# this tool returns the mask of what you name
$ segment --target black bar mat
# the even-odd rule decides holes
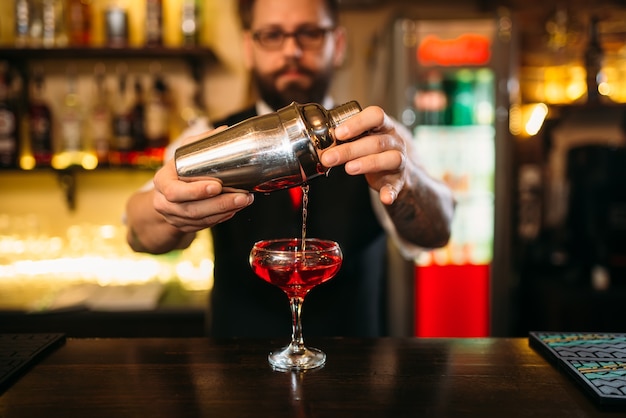
[[[626,405],[626,334],[618,333],[579,333],[529,332],[529,345],[557,367],[563,370],[577,382],[588,395],[601,405]]]
[[[0,334],[0,394],[13,384],[17,379],[25,373],[42,358],[65,342],[65,335],[57,333],[31,333],[27,334],[18,333],[14,334]]]

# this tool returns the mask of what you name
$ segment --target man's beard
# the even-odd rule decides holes
[[[277,91],[275,84],[275,78],[287,69],[284,68],[267,76],[260,75],[257,71],[253,71],[252,76],[257,88],[261,99],[267,103],[273,110],[277,110],[295,102],[302,104],[307,103],[322,103],[327,93],[330,83],[332,70],[327,70],[317,74],[302,68],[298,68],[299,71],[311,77],[313,81],[308,88],[303,88],[297,83],[289,83],[283,91]]]

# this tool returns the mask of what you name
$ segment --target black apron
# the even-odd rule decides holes
[[[303,336],[379,336],[384,333],[386,236],[372,209],[368,184],[363,176],[348,176],[342,166],[331,169],[328,177],[320,176],[310,181],[307,223],[307,237],[330,239],[339,243],[344,255],[342,268],[335,278],[311,290],[304,302],[302,312]],[[214,285],[211,293],[210,310],[210,334],[216,337],[264,337],[289,336],[291,332],[291,317],[287,297],[281,290],[257,277],[249,266],[249,253],[255,241],[264,239],[301,237],[302,211],[294,208],[288,190],[280,190],[268,194],[256,193],[254,203],[238,213],[231,219],[211,228],[215,254]],[[255,109],[251,108],[214,125],[231,125],[255,115]]]

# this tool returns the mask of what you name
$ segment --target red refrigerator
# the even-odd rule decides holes
[[[495,16],[479,16],[474,18],[421,20],[401,19],[393,23],[394,96],[397,118],[412,131],[421,160],[430,173],[446,182],[453,190],[457,204],[450,243],[444,248],[426,252],[414,261],[414,335],[424,337],[477,337],[506,334],[509,318],[511,285],[513,280],[509,270],[510,183],[512,139],[509,130],[511,108],[515,95],[515,80],[513,76],[515,39],[512,18],[506,14]]]

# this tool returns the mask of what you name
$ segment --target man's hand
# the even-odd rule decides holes
[[[371,188],[379,192],[381,202],[387,205],[393,204],[399,193],[405,186],[408,180],[406,173],[407,164],[413,164],[407,153],[410,145],[405,138],[398,131],[399,126],[379,107],[373,106],[367,108],[350,118],[335,129],[335,136],[338,141],[346,141],[364,134],[364,136],[355,141],[343,143],[325,150],[320,157],[323,165],[330,167],[345,164],[346,173],[353,175],[364,174]]]
[[[222,184],[218,179],[211,179],[188,182],[179,179],[175,168],[175,160],[170,160],[154,176],[154,187],[153,204],[156,211],[162,215],[166,222],[184,232],[195,232],[215,225],[231,218],[240,210],[253,202],[253,194],[240,192],[228,193],[223,193]]]
[[[335,129],[335,137],[341,143],[325,150],[320,156],[321,163],[328,168],[345,164],[345,171],[351,175],[364,175],[370,187],[377,192],[399,235],[416,245],[433,248],[445,245],[449,238],[455,203],[450,189],[441,182],[430,177],[420,163],[412,142],[412,138],[408,130],[396,122],[379,107],[370,106],[348,119]]]
[[[139,191],[129,198],[126,208],[127,240],[130,246],[136,251],[155,253],[164,253],[175,249],[186,248],[193,240],[196,232],[232,218],[238,211],[251,204],[255,197],[250,193],[235,192],[224,193],[221,182],[217,179],[211,179],[189,182],[179,179],[175,167],[175,162],[173,159],[166,162],[162,168],[156,172],[153,180],[154,188],[146,191]],[[186,143],[205,137],[207,133],[187,139]]]

